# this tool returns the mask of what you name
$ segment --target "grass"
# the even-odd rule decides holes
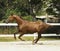
[[[0,42],[6,42],[15,41],[13,37],[0,37]]]
[[[0,37],[0,42],[7,42],[16,41],[20,41],[21,40],[17,38],[16,40],[13,38],[15,37]],[[28,41],[33,40],[33,37],[21,37],[25,40]]]
[[[16,40],[12,37],[0,37],[0,42],[8,42],[15,41],[19,41],[21,40],[17,38],[17,40]],[[54,37],[43,37],[39,40],[41,41],[50,40],[60,40],[60,38]],[[25,40],[27,41],[31,41],[35,38],[31,37],[21,37]]]

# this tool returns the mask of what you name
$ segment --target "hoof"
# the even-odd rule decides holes
[[[25,41],[25,40],[19,37],[17,38],[21,40],[21,41]]]
[[[34,40],[32,43],[33,45],[37,44],[37,42],[36,44]]]
[[[36,45],[38,43],[32,43],[32,45]]]
[[[20,41],[24,41],[26,40],[22,40]]]

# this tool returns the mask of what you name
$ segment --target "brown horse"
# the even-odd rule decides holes
[[[31,33],[29,34],[36,33],[37,31],[38,37],[34,40],[32,41],[35,43],[39,42],[38,41],[41,37],[41,33],[43,33],[50,25],[47,24],[41,21],[35,21],[35,22],[23,20],[23,19],[16,15],[10,15],[7,20],[6,23],[7,21],[7,23],[12,21],[15,20],[17,22],[18,26],[18,32],[14,33],[14,37],[16,40],[16,34],[19,33],[20,33],[19,37],[17,37],[21,40],[24,40],[20,37],[23,36],[24,34],[28,34]]]

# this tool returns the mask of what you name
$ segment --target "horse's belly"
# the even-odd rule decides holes
[[[30,28],[30,27],[26,29],[26,33],[36,33],[37,31],[37,29],[33,27]]]
[[[21,27],[20,25],[20,31],[24,32],[25,33],[34,33],[38,31],[38,27],[40,26],[37,25],[31,25],[27,26],[23,26]]]

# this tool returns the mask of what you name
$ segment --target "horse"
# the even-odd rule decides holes
[[[32,34],[37,32],[38,37],[37,35],[36,39],[33,40],[33,44],[36,44],[41,37],[42,32],[43,33],[46,33],[48,31],[46,30],[50,30],[48,32],[53,28],[55,28],[55,27],[47,24],[41,21],[28,21],[21,18],[21,16],[16,15],[12,14],[14,15],[11,15],[7,18],[6,23],[7,23],[11,22],[15,20],[18,25],[18,31],[14,33],[14,37],[16,40],[16,34],[19,33],[20,33],[18,37],[20,40],[24,41],[24,39],[20,38],[25,34]],[[55,33],[55,30],[54,31]]]

